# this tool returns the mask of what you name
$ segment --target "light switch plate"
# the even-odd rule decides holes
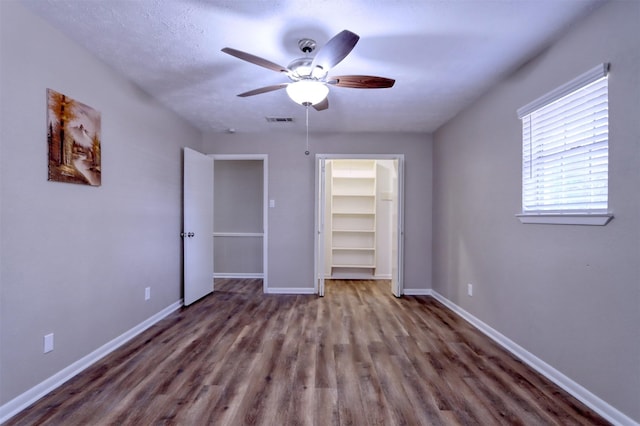
[[[44,336],[44,353],[47,353],[53,351],[54,347],[54,335],[55,334],[51,333]]]

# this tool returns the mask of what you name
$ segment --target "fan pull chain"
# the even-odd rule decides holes
[[[307,157],[310,153],[309,148],[309,106],[307,105],[305,109],[306,109],[306,149],[305,154]]]

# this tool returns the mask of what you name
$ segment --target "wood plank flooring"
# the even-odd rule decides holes
[[[13,418],[7,425],[462,425],[602,425],[607,423],[579,402],[507,353],[434,299],[426,296],[395,298],[390,294],[388,281],[328,281],[325,298],[309,295],[263,295],[260,280],[216,280],[216,292],[187,308],[174,313]]]

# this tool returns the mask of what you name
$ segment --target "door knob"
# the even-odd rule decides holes
[[[189,237],[194,237],[195,235],[195,233],[194,232],[190,232],[186,235]]]

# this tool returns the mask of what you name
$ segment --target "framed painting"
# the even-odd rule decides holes
[[[65,95],[51,89],[47,89],[47,128],[48,150],[48,180],[52,181],[97,186],[101,186],[101,116],[99,112],[92,108]]]

